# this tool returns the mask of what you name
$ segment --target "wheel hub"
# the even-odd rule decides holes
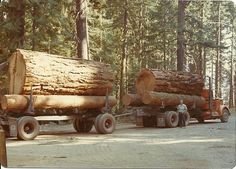
[[[105,122],[105,126],[106,128],[110,128],[112,125],[112,121],[109,119],[108,118]]]

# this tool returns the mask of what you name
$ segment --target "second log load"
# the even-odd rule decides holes
[[[112,88],[113,78],[113,74],[111,69],[109,65],[103,63],[92,61],[69,58],[66,58],[62,56],[54,55],[41,52],[17,49],[17,51],[10,56],[9,63],[9,94],[19,94],[26,95],[30,94],[32,84],[33,88],[33,95],[79,95],[98,96],[102,96],[106,95],[107,91],[111,92]]]
[[[157,92],[174,93],[179,94],[196,95],[200,95],[202,90],[204,86],[204,82],[203,78],[199,75],[186,72],[168,71],[163,71],[155,69],[143,69],[138,75],[136,83],[136,89],[138,94],[141,95],[147,92],[151,92],[152,91]]]
[[[196,74],[192,74],[187,72],[169,71],[163,71],[155,69],[143,69],[137,76],[136,84],[136,88],[137,94],[128,94],[124,95],[122,101],[125,106],[137,106],[137,107],[145,105],[158,106],[170,106],[175,107],[179,104],[181,99],[189,107],[202,107],[206,102],[208,98],[208,90],[203,89],[204,85],[204,80],[200,75]]]

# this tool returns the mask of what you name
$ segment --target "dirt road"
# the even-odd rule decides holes
[[[74,167],[78,168],[91,167],[123,167],[136,167],[175,168],[208,168],[213,169],[233,168],[236,164],[235,139],[236,117],[232,115],[228,123],[222,123],[218,120],[209,121],[204,124],[200,124],[193,122],[186,128],[163,129],[153,128],[138,128],[132,124],[121,124],[117,126],[117,130],[112,135],[100,135],[93,131],[89,134],[76,134],[71,125],[57,126],[55,125],[43,126],[42,131],[42,135],[38,136],[35,141],[18,141],[13,139],[7,140],[8,157],[9,167],[21,167],[25,166],[34,167],[50,166],[59,167]]]

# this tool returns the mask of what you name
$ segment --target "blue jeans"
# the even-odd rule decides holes
[[[179,112],[179,123],[180,127],[186,126],[185,120],[185,116],[184,112]]]

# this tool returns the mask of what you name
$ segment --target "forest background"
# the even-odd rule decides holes
[[[4,64],[9,56],[16,48],[20,48],[62,55],[69,57],[81,57],[111,64],[115,74],[115,79],[113,93],[119,100],[125,92],[135,92],[134,84],[136,75],[142,68],[157,68],[163,70],[178,70],[187,71],[205,76],[210,76],[213,80],[214,96],[224,99],[225,103],[231,107],[235,106],[236,100],[236,58],[235,53],[236,45],[235,41],[236,33],[236,4],[232,1],[218,1],[209,0],[201,1],[191,0],[187,1],[179,0],[133,0],[131,1],[125,0],[15,0],[0,0],[0,84],[2,94],[7,92],[6,86],[7,70]],[[79,45],[81,46],[79,39],[81,34],[87,36],[85,46],[87,50],[86,57],[81,56]],[[120,108],[124,107],[120,104]]]

